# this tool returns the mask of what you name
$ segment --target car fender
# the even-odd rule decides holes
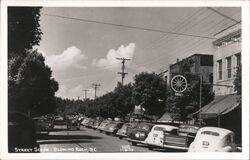
[[[226,146],[224,147],[219,151],[222,152],[232,152],[233,150],[234,149],[230,146]]]
[[[196,143],[192,142],[189,147],[188,150],[188,152],[194,152],[195,144]]]

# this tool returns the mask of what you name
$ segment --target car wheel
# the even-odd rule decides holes
[[[103,131],[99,130],[100,133],[103,133],[101,132]]]
[[[119,137],[120,141],[122,138],[120,135]]]
[[[135,146],[138,144],[136,142],[132,142],[132,145]]]

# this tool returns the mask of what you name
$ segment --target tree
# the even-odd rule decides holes
[[[41,39],[42,33],[40,27],[39,20],[40,22],[40,11],[41,7],[8,7],[8,58],[10,59],[17,56],[25,56],[25,54],[28,53],[24,51],[27,49],[32,49],[33,46],[38,45]]]
[[[52,72],[50,68],[44,64],[44,60],[45,60],[43,56],[35,50],[36,51],[27,50],[27,55],[22,61],[21,58],[12,59],[10,60],[8,69],[9,71],[8,90],[8,96],[9,108],[26,112],[28,111],[32,111],[35,113],[41,113],[39,114],[54,112],[55,110],[55,106],[54,95],[58,88],[58,83],[51,77]]]
[[[241,65],[237,67],[236,76],[235,80],[234,81],[234,87],[235,85],[234,89],[237,93],[239,95],[243,94],[242,93],[242,74]]]
[[[164,80],[154,73],[151,73],[143,72],[135,76],[135,82],[133,88],[133,100],[135,105],[141,105],[146,110],[145,113],[151,115],[159,115],[163,113],[164,111],[166,92],[166,86]]]
[[[169,87],[168,92],[168,96],[166,106],[166,110],[171,113],[172,113],[172,118],[175,120],[185,121],[189,118],[187,116],[192,113],[199,110],[200,100],[200,83],[204,83],[204,81],[200,82],[200,74],[193,74],[190,69],[193,63],[192,61],[189,61],[185,59],[178,63],[180,64],[179,65],[180,69],[178,73],[175,73],[182,75],[187,79],[188,85],[187,89],[181,94],[183,95],[175,95],[174,91],[172,91]],[[202,84],[202,89],[201,94],[202,92],[201,106],[203,106],[207,104],[212,101],[214,97],[214,93],[212,91],[212,85],[206,84]]]
[[[135,105],[134,104],[132,100],[132,95],[133,87],[131,83],[127,84],[128,85],[123,85],[119,82],[117,86],[114,90],[115,96],[116,94],[115,103],[115,107],[117,111],[117,115],[123,118],[129,113],[133,111]]]

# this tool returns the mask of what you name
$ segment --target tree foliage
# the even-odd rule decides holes
[[[25,56],[25,50],[28,49],[32,49],[33,46],[38,45],[41,39],[42,33],[39,22],[40,20],[40,7],[8,7],[8,58],[10,58],[18,56]]]
[[[166,95],[166,85],[163,79],[162,79],[157,75],[154,73],[151,73],[143,72],[135,76],[135,81],[132,94],[133,96],[133,100],[136,105],[141,105],[144,109],[145,107],[145,113],[151,115],[158,115],[163,113],[164,112]]]
[[[243,94],[242,93],[242,74],[241,65],[237,67],[236,76],[234,82],[234,87],[235,85],[234,89],[237,93],[239,95]]]
[[[37,113],[47,113],[55,111],[54,99],[54,94],[58,89],[58,84],[51,76],[52,71],[49,67],[45,65],[44,61],[44,57],[39,53],[36,50],[34,51],[29,50],[26,57],[22,61],[22,58],[13,58],[10,60],[8,69],[9,71],[9,78],[8,82],[9,86],[9,107],[16,110],[20,110],[24,111],[31,110]]]
[[[33,45],[39,45],[41,38],[42,34],[39,23],[40,17],[40,7],[8,7],[8,101],[9,109],[18,110],[24,112],[30,112],[35,115],[41,114],[50,113],[55,111],[55,102],[54,95],[58,88],[58,83],[52,77],[52,72],[50,68],[44,63],[45,59],[38,51],[33,49]]]

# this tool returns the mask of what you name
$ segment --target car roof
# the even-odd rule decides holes
[[[154,127],[152,128],[161,127],[167,129],[167,130],[178,129],[178,127],[169,125],[154,125]]]
[[[227,129],[216,127],[203,127],[198,130],[198,134],[199,134],[204,131],[210,131],[219,133],[219,136],[222,137],[223,137],[228,134],[233,133],[233,132]]]

